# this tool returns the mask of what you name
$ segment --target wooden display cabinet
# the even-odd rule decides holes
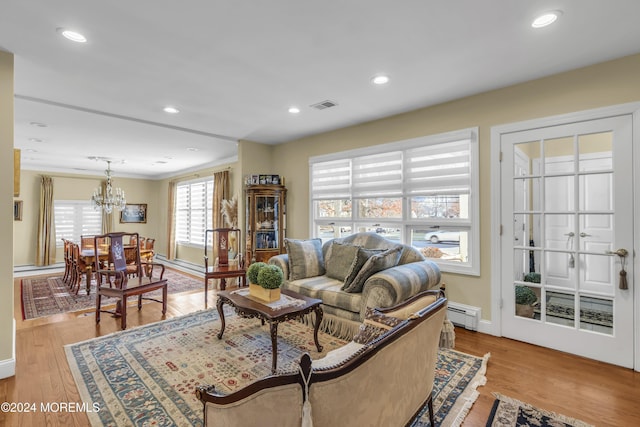
[[[267,262],[271,257],[285,252],[284,241],[286,226],[286,188],[282,185],[249,185],[245,186],[247,230],[246,239],[246,258],[250,263],[257,262]]]

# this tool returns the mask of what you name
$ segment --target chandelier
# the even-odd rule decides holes
[[[113,212],[114,208],[120,211],[124,209],[126,204],[125,193],[121,188],[113,188],[110,166],[111,160],[106,160],[108,166],[105,172],[107,178],[104,193],[103,192],[102,185],[94,190],[91,199],[92,205],[96,211],[102,208],[108,215]]]

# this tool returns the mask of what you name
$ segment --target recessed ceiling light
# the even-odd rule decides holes
[[[71,41],[79,43],[83,43],[87,42],[87,41],[86,37],[82,34],[78,32],[71,30],[63,28],[57,28],[57,31],[64,37]]]
[[[389,82],[389,77],[385,75],[376,75],[378,76],[374,76],[371,80],[373,84],[379,85],[383,85]]]
[[[38,143],[43,142],[43,140],[38,138],[29,138],[30,143],[31,142],[35,142]]]
[[[288,109],[288,112],[292,114],[296,114],[300,113],[300,109],[297,107],[293,106]]]
[[[194,147],[189,147],[188,146],[187,151],[195,152],[199,151],[199,149]]]
[[[38,151],[34,149],[28,149],[24,150],[30,153],[37,153]]]
[[[45,128],[43,127],[48,127],[48,125],[40,122],[30,122],[30,125],[36,127],[40,127]]]
[[[180,112],[181,111],[176,108],[171,106],[167,106],[163,108],[163,111],[170,114],[176,114]]]
[[[531,26],[534,28],[540,28],[545,27],[555,22],[559,17],[563,13],[560,11],[551,11],[540,15],[532,22]]]

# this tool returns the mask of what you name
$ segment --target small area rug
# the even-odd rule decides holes
[[[525,426],[554,427],[594,427],[591,425],[579,420],[549,411],[537,408],[531,405],[509,397],[496,393],[492,393],[496,398],[493,407],[486,425],[488,427],[510,427]]]
[[[62,275],[38,276],[21,279],[21,295],[23,319],[31,319],[46,316],[95,308],[95,280],[92,279],[90,295],[86,294],[86,281],[82,283],[78,295],[69,292],[69,288],[62,279]],[[199,289],[203,289],[203,280],[191,277],[174,270],[166,268],[164,276],[168,281],[168,293],[172,294]],[[104,298],[102,303],[107,305],[110,299]],[[160,291],[155,291],[160,297]]]
[[[135,425],[180,426],[187,425],[202,426],[203,406],[193,393],[199,384],[212,384],[223,393],[232,392],[270,374],[271,362],[271,344],[268,325],[263,326],[255,319],[245,319],[235,316],[229,307],[225,307],[226,327],[223,340],[216,339],[220,324],[216,310],[206,310],[152,324],[65,346],[68,361],[82,400],[89,408],[98,407],[100,411],[87,413],[92,425],[126,426]],[[436,376],[434,407],[439,426],[459,425],[477,394],[475,387],[485,383],[484,373],[488,356],[481,358],[450,350],[443,350],[440,355]],[[322,357],[329,351],[344,345],[345,341],[323,333],[319,333],[319,341],[324,346],[323,353],[318,353],[315,348],[312,329],[299,322],[285,322],[278,326],[278,371],[295,371],[299,357],[306,351],[315,359]],[[413,424],[417,426],[429,426],[427,415],[424,410]]]

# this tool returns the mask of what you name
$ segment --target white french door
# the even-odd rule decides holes
[[[632,115],[605,118],[502,134],[500,138],[501,161],[501,263],[500,282],[502,303],[501,326],[503,336],[627,367],[634,367],[633,228],[634,195],[633,190]]]

